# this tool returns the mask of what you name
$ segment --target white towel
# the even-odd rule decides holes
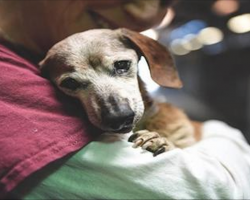
[[[215,121],[206,121],[203,127],[203,137],[201,141],[194,146],[184,149],[175,149],[166,153],[153,157],[152,153],[145,151],[140,148],[136,149],[132,148],[132,143],[127,142],[128,134],[124,135],[114,135],[104,134],[98,141],[92,142],[72,157],[64,162],[61,167],[48,176],[42,178],[39,184],[33,187],[31,191],[22,197],[26,199],[46,199],[50,198],[59,199],[151,199],[250,199],[250,148],[239,130],[230,127],[223,122]],[[34,178],[41,178],[41,175]]]

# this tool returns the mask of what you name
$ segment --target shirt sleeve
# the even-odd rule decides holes
[[[203,139],[198,143],[191,147],[183,149],[175,149],[157,156],[153,157],[152,153],[139,149],[133,149],[131,143],[127,142],[128,135],[103,135],[98,141],[92,142],[72,156],[59,161],[39,172],[22,184],[15,192],[25,199],[46,199],[50,198],[63,199],[171,199],[250,199],[250,149],[241,132],[219,121],[206,121],[203,127]]]
[[[82,111],[80,103],[65,95],[54,87],[50,81],[41,76],[38,66],[32,63],[11,50],[8,46],[3,45],[0,38],[0,128],[0,199],[5,198],[5,196],[24,180],[32,174],[52,162],[80,149],[89,142],[93,140],[98,131],[91,131],[92,127],[88,122],[86,115]]]

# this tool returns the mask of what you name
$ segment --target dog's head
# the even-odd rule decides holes
[[[110,30],[104,29],[96,29],[73,35],[58,43],[51,48],[44,60],[40,62],[40,66],[43,73],[47,75],[56,85],[63,92],[80,100],[91,122],[99,128],[105,131],[123,133],[131,131],[136,122],[142,117],[144,110],[144,106],[140,91],[138,84],[137,73],[137,67],[140,54],[146,57],[150,68],[152,78],[158,83],[163,86],[170,87],[181,87],[181,83],[179,79],[169,52],[161,45],[149,38],[138,33],[125,29]]]

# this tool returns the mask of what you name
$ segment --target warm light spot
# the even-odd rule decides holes
[[[176,55],[185,55],[191,52],[190,51],[190,50],[187,49],[183,43],[184,40],[182,39],[175,39],[175,40],[171,42],[170,47],[171,52],[175,54]]]
[[[239,8],[239,4],[238,0],[217,0],[213,5],[212,10],[213,8],[213,11],[219,15],[228,15],[232,13],[237,11]]]
[[[198,36],[199,41],[203,44],[206,45],[210,45],[218,43],[222,41],[224,37],[223,32],[219,29],[215,27],[208,27],[200,31],[199,35]]]
[[[199,40],[197,36],[198,35],[191,34],[186,35],[183,39],[182,44],[187,50],[194,51],[202,48],[203,46]]]
[[[249,14],[245,14],[237,16],[236,16],[232,18],[228,21],[228,24],[227,24],[230,30],[236,33],[245,33],[250,31],[250,14],[248,13]]]

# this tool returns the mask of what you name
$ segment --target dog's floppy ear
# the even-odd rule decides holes
[[[50,53],[48,53],[45,58],[41,61],[39,63],[39,68],[41,72],[41,75],[46,78],[51,79],[52,79],[54,74],[56,73],[57,59],[52,56],[48,54]]]
[[[180,88],[182,87],[182,83],[180,79],[177,71],[174,64],[173,58],[172,58],[170,53],[169,52],[165,47],[154,40],[139,33],[129,30],[125,28],[122,28],[117,30],[118,34],[123,38],[128,39],[140,52],[146,59],[148,63],[150,70],[151,76],[154,81],[160,85],[166,87],[176,88]]]
[[[47,56],[42,60],[40,61],[38,65],[39,65],[39,68],[43,77],[49,78],[50,77],[49,64],[49,59]]]
[[[72,68],[71,68],[64,64],[66,63],[66,62],[64,58],[65,56],[62,54],[55,55],[54,50],[52,51],[50,50],[47,54],[45,58],[41,61],[39,63],[39,68],[43,77],[50,79],[52,79],[56,77],[57,75],[67,71],[72,71]]]

